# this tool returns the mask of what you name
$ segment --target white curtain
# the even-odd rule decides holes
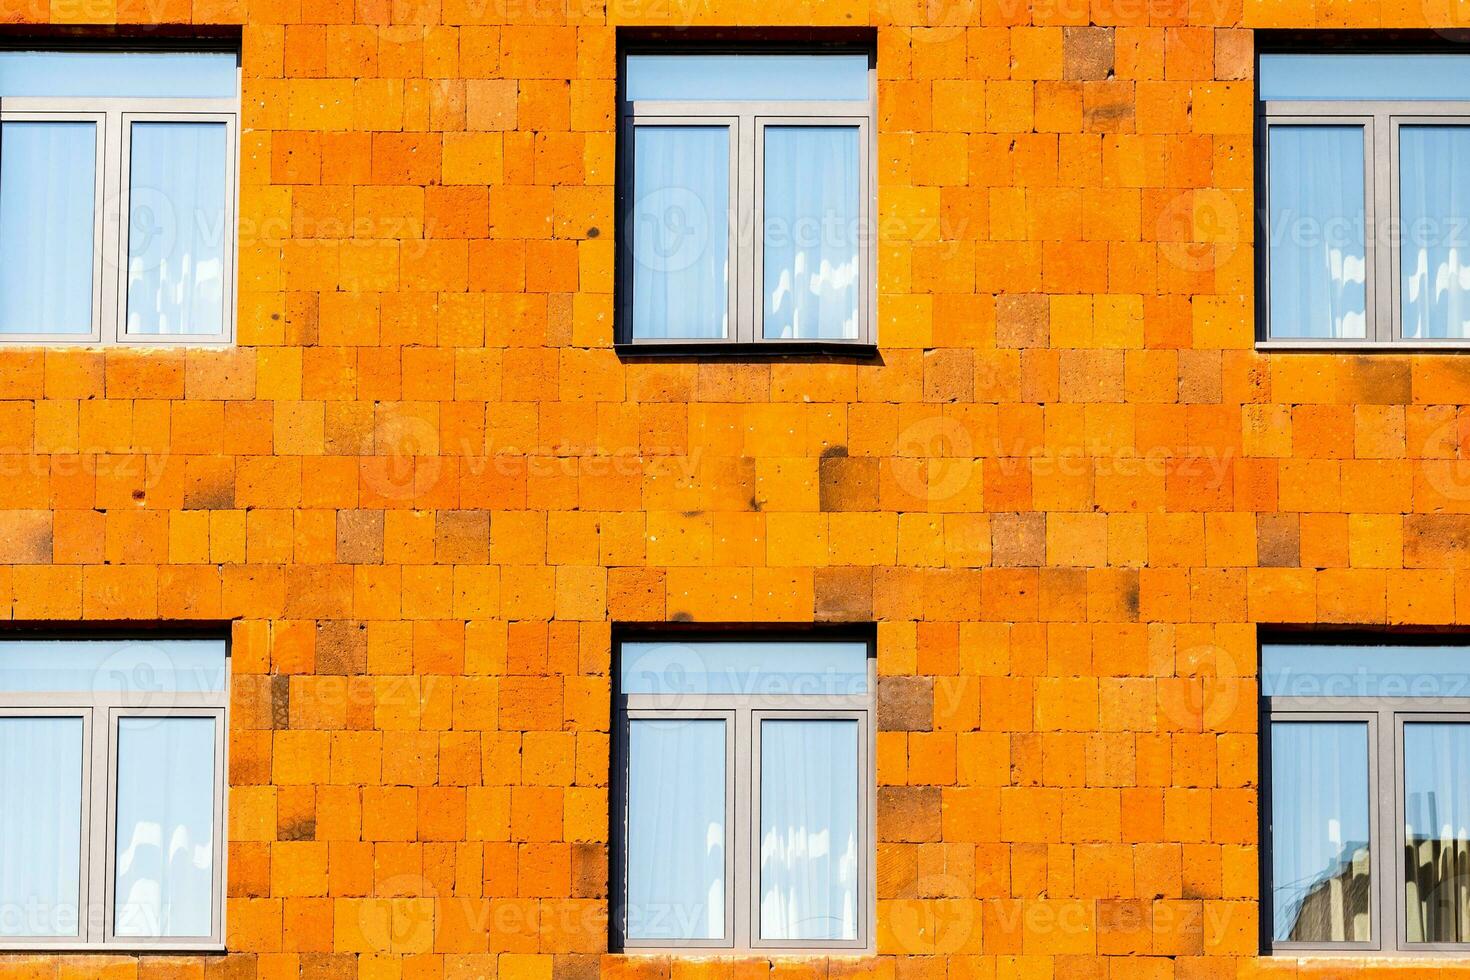
[[[1269,130],[1270,258],[1270,319],[1273,338],[1362,338],[1366,336],[1366,297],[1364,157],[1363,129],[1359,126],[1309,126],[1275,125]]]
[[[718,719],[663,720],[635,719],[629,722],[630,744],[627,860],[628,938],[666,940],[723,938],[725,933],[726,791],[726,723]]]
[[[80,872],[83,721],[78,717],[0,717],[0,852],[0,937],[77,936]]]
[[[770,126],[765,129],[763,243],[764,289],[764,333],[767,338],[808,339],[854,339],[857,335],[857,317],[860,291],[859,254],[861,189],[858,128],[849,126]]]
[[[0,333],[85,334],[91,330],[92,319],[95,199],[96,125],[90,122],[11,122],[0,125]]]
[[[845,720],[761,721],[760,878],[760,936],[768,940],[849,940],[857,937],[858,893],[858,724]]]
[[[207,937],[212,933],[215,775],[215,719],[208,717],[133,717],[118,722],[117,781],[116,902],[114,929],[118,936],[174,937]]]
[[[1367,941],[1370,937],[1369,906],[1369,803],[1366,723],[1274,722],[1271,727],[1272,893],[1274,939],[1297,941]]]
[[[727,126],[639,126],[634,131],[633,204],[633,336],[637,338],[704,339],[728,337],[729,168],[730,132]]]
[[[1464,942],[1470,939],[1470,780],[1470,724],[1408,723],[1404,727],[1405,874],[1407,939],[1412,942]]]
[[[1403,336],[1410,338],[1466,338],[1470,333],[1470,220],[1470,129],[1460,127],[1403,126],[1400,130],[1400,213],[1403,238],[1401,249],[1401,292]]]
[[[218,334],[223,331],[225,247],[232,232],[225,227],[226,128],[223,123],[164,123],[132,123],[127,271],[128,278],[127,329],[130,334]]]

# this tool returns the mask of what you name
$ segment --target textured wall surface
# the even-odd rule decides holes
[[[1457,624],[1470,614],[1470,364],[1453,356],[1262,354],[1253,351],[1253,28],[1449,25],[1460,8],[1391,0],[935,0],[687,0],[0,0],[7,32],[43,25],[244,25],[238,347],[190,352],[0,349],[0,606],[13,621],[233,620],[227,956],[0,957],[0,977],[618,980],[873,977],[913,980],[1206,980],[1354,968],[1258,957],[1257,623]],[[673,620],[878,622],[878,957],[705,963],[606,956],[610,623]],[[876,26],[879,82],[879,359],[623,363],[612,349],[616,33],[620,25]]]

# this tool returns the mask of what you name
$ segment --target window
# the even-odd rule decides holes
[[[1261,54],[1259,68],[1264,246],[1264,339],[1296,346],[1398,344],[1430,347],[1470,342],[1470,56],[1453,54],[1280,54]]]
[[[1275,643],[1262,646],[1263,733],[1267,799],[1264,806],[1268,913],[1262,916],[1267,945],[1275,951],[1342,950],[1417,954],[1439,950],[1470,951],[1470,646],[1421,643],[1350,645],[1334,643]]]
[[[28,343],[138,344],[221,343],[231,340],[234,320],[238,59],[233,53],[0,50],[0,341]]]
[[[704,951],[871,950],[873,894],[872,660],[868,641],[796,639],[672,641],[666,638],[628,639],[620,644],[618,743],[614,776],[620,809],[614,926],[623,949],[694,947]]]
[[[219,949],[223,942],[222,910],[227,660],[224,641],[199,639],[118,640],[0,640],[0,949],[57,950],[129,948]]]
[[[623,63],[621,190],[622,237],[619,340],[630,346],[790,345],[871,345],[874,341],[874,289],[872,247],[874,99],[870,54],[840,49],[825,53],[626,53]]]

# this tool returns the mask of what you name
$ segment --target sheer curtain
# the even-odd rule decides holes
[[[716,939],[725,937],[726,798],[726,723],[718,719],[663,720],[635,719],[629,722],[629,772],[627,861],[628,938],[658,940]]]
[[[1360,722],[1274,722],[1271,726],[1272,889],[1273,938],[1280,941],[1367,941],[1370,937],[1369,902],[1370,888],[1367,724]]]
[[[1404,727],[1405,885],[1407,940],[1411,942],[1464,942],[1470,939],[1470,782],[1465,778],[1470,771],[1470,724],[1406,723]]]
[[[1362,126],[1312,126],[1274,125],[1269,129],[1270,263],[1270,321],[1273,338],[1364,338],[1366,334],[1366,303],[1364,141]]]
[[[1399,188],[1402,235],[1401,276],[1402,331],[1405,338],[1462,338],[1470,336],[1470,226],[1470,129],[1463,127],[1404,126],[1399,130],[1400,146]]]
[[[729,166],[730,130],[724,126],[638,126],[634,129],[633,206],[633,337],[638,338],[706,339],[728,337]]]
[[[132,123],[127,271],[127,329],[130,334],[218,334],[223,331],[225,246],[230,232],[225,226],[226,126],[222,123],[165,123]]]
[[[135,717],[119,719],[117,737],[116,872],[114,932],[120,936],[173,937],[206,937],[211,935],[214,840],[215,718]]]
[[[764,335],[769,338],[806,339],[855,339],[859,298],[860,175],[859,129],[849,126],[767,126],[764,131],[764,199],[763,203]]]
[[[0,333],[85,334],[92,329],[96,153],[96,125],[91,122],[10,122],[0,123]]]
[[[857,936],[858,896],[858,724],[849,720],[765,720],[760,723],[761,790],[760,807],[760,937],[767,940],[850,940]]]
[[[4,842],[4,857],[0,861],[0,937],[77,936],[80,877],[83,721],[78,717],[0,717],[0,801],[0,841]]]

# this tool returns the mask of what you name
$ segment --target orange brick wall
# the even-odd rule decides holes
[[[15,620],[234,620],[227,957],[0,957],[0,977],[364,980],[778,980],[1214,980],[1299,971],[1296,961],[1257,959],[1256,623],[1457,624],[1470,618],[1470,365],[1452,356],[1271,355],[1253,352],[1252,27],[1447,27],[1464,10],[1436,0],[923,0],[587,0],[51,0],[0,0],[0,24],[244,24],[239,346],[223,353],[0,349],[0,606]],[[878,621],[878,958],[710,964],[606,956],[610,625],[612,621]],[[879,362],[622,363],[611,349],[616,26],[779,25],[876,26],[880,83]]]

